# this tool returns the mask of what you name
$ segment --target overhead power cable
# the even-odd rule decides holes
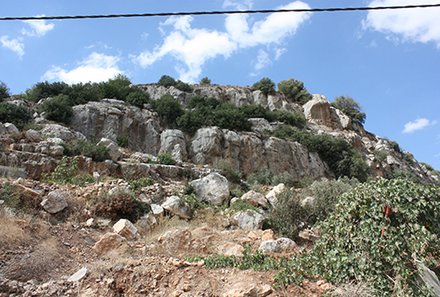
[[[216,11],[204,11],[182,12],[145,13],[121,14],[84,15],[45,16],[33,16],[11,17],[0,17],[0,21],[14,21],[37,20],[58,20],[81,19],[96,19],[119,18],[148,17],[161,17],[176,16],[199,15],[213,15],[236,14],[254,14],[277,13],[285,13],[290,12],[295,13],[318,12],[336,12],[359,11],[384,10],[404,9],[427,8],[440,7],[440,3],[436,4],[427,4],[409,5],[387,6],[363,7],[345,7],[323,8],[295,9],[277,9],[255,10],[238,10]]]

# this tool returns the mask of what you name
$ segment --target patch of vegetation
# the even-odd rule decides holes
[[[158,84],[167,88],[173,86],[175,86],[177,84],[176,80],[172,77],[168,75],[164,75],[159,79]]]
[[[262,169],[258,171],[254,173],[253,173],[247,178],[247,182],[250,184],[270,185],[272,184],[273,175],[271,171],[267,169]]]
[[[348,282],[354,280],[370,284],[378,296],[429,296],[419,277],[417,261],[421,261],[428,267],[432,267],[440,256],[439,246],[440,242],[440,187],[424,185],[401,179],[388,180],[378,179],[357,186],[354,190],[342,195],[341,199],[330,216],[320,224],[321,237],[310,250],[290,260],[289,265],[278,275],[277,280],[282,283],[294,281],[300,282],[303,278],[312,278],[318,275],[335,284]]]
[[[375,150],[374,152],[374,156],[377,161],[382,162],[386,161],[388,154],[386,150],[382,149],[380,150]]]
[[[72,156],[83,155],[92,158],[93,161],[100,162],[110,159],[108,150],[105,146],[92,143],[87,141],[83,141],[79,140],[80,141],[73,141],[67,144],[63,144],[64,150],[64,154],[68,156]]]
[[[253,253],[247,245],[243,252],[242,257],[219,255],[210,255],[206,257],[195,256],[191,257],[186,257],[185,260],[191,262],[197,262],[203,260],[206,268],[210,269],[214,269],[232,267],[237,268],[241,270],[247,270],[251,269],[253,270],[260,271],[277,270],[286,265],[286,259],[284,258],[277,259],[270,256],[266,255],[259,251]]]
[[[208,206],[206,203],[202,202],[197,199],[195,194],[191,193],[192,194],[187,194],[183,195],[182,200],[190,206],[190,208],[194,210],[206,208]]]
[[[227,178],[229,182],[233,183],[238,184],[241,182],[241,174],[238,170],[234,169],[231,163],[227,161],[223,160],[216,162],[215,167],[221,170],[221,174]]]
[[[239,199],[232,203],[230,204],[229,210],[233,213],[240,212],[238,211],[252,210],[258,212],[259,212],[259,209],[251,204],[240,199]]]
[[[142,188],[145,187],[153,185],[154,181],[151,178],[147,177],[142,177],[142,178],[131,180],[127,183],[129,183],[129,188],[134,192],[136,192]]]
[[[193,90],[192,86],[186,83],[179,80],[176,83],[175,87],[181,91],[183,92],[187,92],[189,93],[193,91]]]
[[[162,152],[164,153],[160,153],[157,157],[157,160],[159,164],[168,165],[175,165],[177,163],[173,158],[171,154],[166,152]]]
[[[73,115],[73,111],[69,97],[61,94],[47,100],[40,106],[40,110],[44,113],[45,118],[49,120],[63,123],[68,124],[70,120]]]
[[[362,110],[360,106],[353,98],[346,96],[339,96],[337,97],[336,97],[334,102],[331,103],[332,106],[340,110],[345,114],[355,123],[362,125],[365,123],[366,115]]]
[[[79,84],[74,84],[69,87],[66,87],[61,93],[68,96],[72,105],[84,104],[91,101],[98,101],[105,97],[104,93],[102,89],[98,83],[77,83]],[[100,84],[105,84],[104,82]]]
[[[123,148],[127,148],[129,143],[129,138],[126,136],[118,136],[116,140],[116,141],[118,145],[119,146]]]
[[[127,97],[131,91],[131,81],[125,76],[120,74],[114,77],[114,78],[100,84],[99,85],[100,88],[102,93],[102,97],[105,98],[116,99],[125,101]]]
[[[177,127],[177,120],[184,112],[181,105],[179,101],[169,94],[166,94],[159,99],[152,102],[152,108],[156,111],[163,122],[172,127]]]
[[[410,165],[414,165],[415,164],[415,160],[413,155],[411,153],[407,152],[406,152],[403,154],[403,158],[406,163]]]
[[[203,86],[210,85],[211,85],[211,81],[208,77],[204,77],[200,80],[199,84]]]
[[[275,92],[275,84],[270,78],[264,77],[253,85],[253,89],[258,90],[259,90],[265,95],[274,94]]]
[[[60,163],[53,172],[45,176],[45,180],[53,183],[62,184],[72,184],[77,185],[83,187],[89,184],[96,182],[95,178],[89,174],[80,174],[78,168],[78,164],[77,160],[65,157],[63,157]]]
[[[304,104],[313,98],[312,97],[312,96],[307,90],[304,86],[304,83],[300,81],[293,79],[287,79],[289,80],[284,80],[279,82],[278,85],[278,91],[285,95],[285,97],[293,102],[300,104]]]
[[[300,143],[306,147],[311,152],[317,152],[322,160],[327,163],[327,164],[337,178],[345,176],[356,178],[361,181],[366,181],[370,173],[369,167],[359,154],[354,150],[348,142],[343,139],[326,134],[313,134],[309,132],[300,130],[296,128],[283,125],[278,127],[273,131],[272,135],[279,138],[292,140]]]
[[[32,120],[32,115],[29,109],[28,109],[24,107],[17,106],[17,105],[5,102],[0,102],[0,116],[1,122],[5,123],[8,122],[14,124],[17,128],[21,129]]]
[[[5,83],[1,81],[0,82],[0,101],[2,100],[10,97],[9,89]]]
[[[104,194],[96,198],[90,202],[93,213],[98,216],[111,219],[111,220],[116,221],[119,219],[124,218],[129,220],[135,222],[143,215],[148,212],[149,208],[148,204],[142,202],[136,199],[133,192],[122,189],[118,189],[108,193]]]
[[[143,108],[144,104],[146,104],[150,102],[150,98],[149,94],[139,89],[138,89],[129,93],[126,98],[126,102],[134,106],[136,106],[140,108]]]
[[[1,184],[0,193],[0,200],[3,200],[6,206],[13,209],[17,209],[19,208],[21,203],[22,203],[19,192],[15,185],[12,184],[8,182]]]
[[[53,97],[63,94],[67,95],[69,91],[69,85],[63,82],[56,82],[50,83],[46,81],[44,82],[40,82],[36,84],[31,88],[26,91],[26,97],[28,100],[36,102],[42,99]]]

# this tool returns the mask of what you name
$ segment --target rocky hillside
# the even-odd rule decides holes
[[[206,85],[165,86],[161,84],[128,86],[124,96],[107,85],[79,85],[79,91],[73,86],[42,83],[27,92],[26,96],[13,96],[0,103],[0,217],[0,296],[320,296],[329,292],[338,296],[354,296],[354,291],[369,297],[374,293],[367,281],[354,284],[348,281],[330,283],[330,277],[307,275],[292,283],[293,269],[287,260],[310,249],[322,235],[314,225],[332,215],[341,196],[369,178],[382,177],[389,179],[404,177],[422,184],[437,184],[440,179],[439,173],[427,165],[418,163],[410,153],[402,151],[396,143],[365,131],[362,124],[335,107],[321,95],[312,95],[302,104],[282,92],[267,92],[249,87]],[[98,88],[113,92],[112,98],[89,99]]]

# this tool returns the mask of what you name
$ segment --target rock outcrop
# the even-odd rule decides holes
[[[102,101],[96,102],[92,102],[82,105],[73,106],[73,116],[70,125],[75,130],[80,132],[89,139],[96,139],[107,138],[115,142],[117,141],[118,137],[125,137],[128,141],[128,147],[134,150],[156,155],[160,147],[160,134],[162,130],[157,114],[146,109],[140,109],[117,100],[103,99]]]

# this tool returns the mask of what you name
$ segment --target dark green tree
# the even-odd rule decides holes
[[[63,82],[56,82],[50,83],[46,81],[44,82],[40,82],[36,84],[30,89],[27,90],[26,93],[28,100],[35,101],[35,102],[49,97],[53,97],[62,94],[68,94],[69,92],[70,86],[67,84]]]
[[[265,77],[260,80],[261,81],[256,82],[253,86],[254,89],[259,90],[265,95],[274,94],[275,92],[275,83],[269,78]]]
[[[286,98],[296,103],[303,104],[312,99],[312,96],[307,90],[304,86],[304,83],[298,80],[292,79],[287,79],[289,80],[284,80],[278,83],[278,88],[279,92],[280,92],[286,96]]]
[[[199,84],[202,85],[211,85],[211,81],[208,77],[204,77],[200,80]]]
[[[138,107],[142,109],[143,105],[149,103],[150,99],[150,98],[149,94],[139,89],[137,89],[129,93],[126,99],[126,102],[130,104]]]
[[[101,89],[103,98],[116,99],[125,101],[128,95],[131,91],[131,81],[125,76],[121,74],[118,75],[114,77],[114,78],[100,84]]]
[[[166,75],[164,75],[159,79],[158,84],[160,85],[168,88],[169,87],[174,86],[178,83],[176,81],[173,77]]]
[[[364,124],[366,118],[366,114],[361,111],[361,107],[360,106],[353,98],[346,96],[338,96],[332,104],[332,106],[340,110],[346,114],[353,122],[360,124]]]
[[[17,105],[5,102],[1,102],[0,105],[0,122],[4,123],[8,122],[14,124],[17,128],[21,129],[26,124],[31,121],[32,117],[31,113],[27,108],[18,106]]]
[[[5,99],[9,97],[10,97],[9,89],[5,83],[0,81],[0,100]]]
[[[177,118],[183,114],[183,110],[179,101],[175,99],[172,95],[166,94],[159,99],[155,101],[151,104],[153,105],[153,109],[157,112],[163,122],[175,128]]]

